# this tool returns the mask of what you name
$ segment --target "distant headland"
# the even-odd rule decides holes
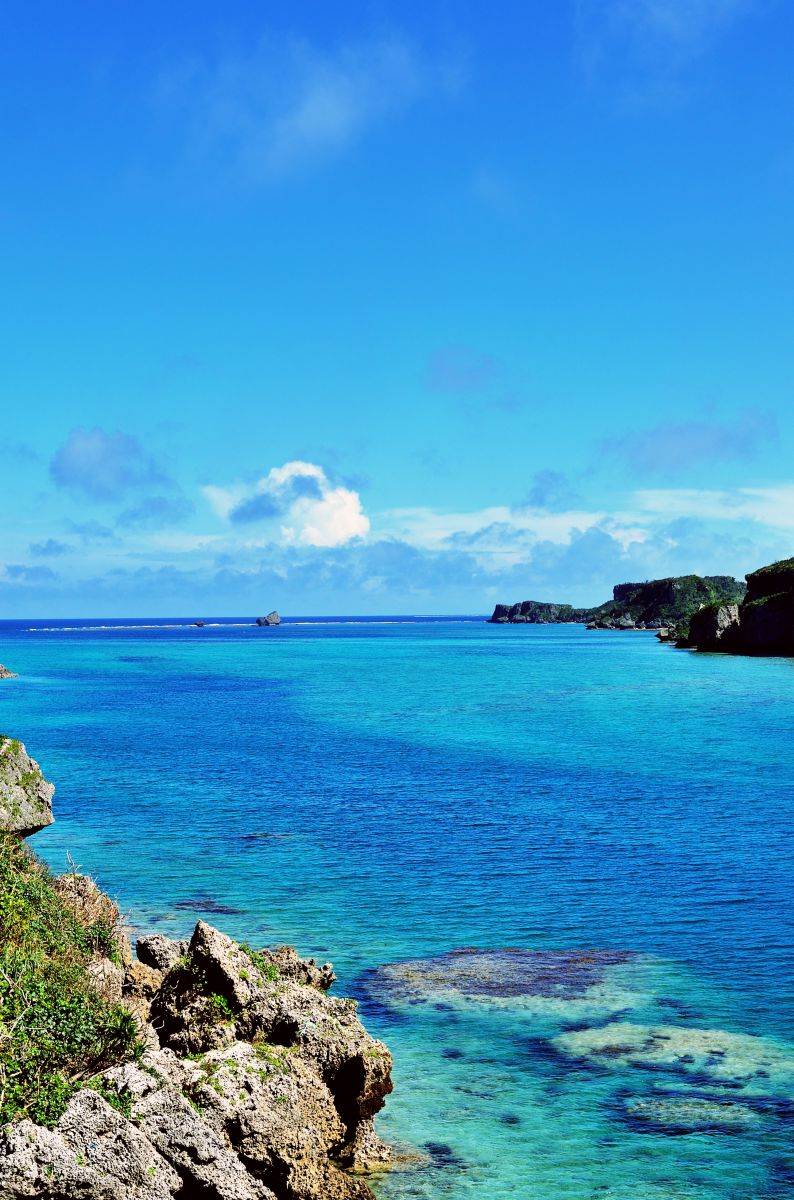
[[[656,630],[660,640],[684,648],[740,654],[794,656],[794,557],[765,566],[747,575],[745,583],[730,576],[706,576],[690,575],[615,585],[612,599],[592,608],[576,608],[572,605],[528,600],[511,605],[497,604],[488,622],[496,624],[580,623],[591,629],[624,630]]]

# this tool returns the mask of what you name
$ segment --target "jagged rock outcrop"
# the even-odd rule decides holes
[[[278,612],[274,610],[265,616],[257,617],[256,621],[256,625],[261,627],[272,626],[278,626],[282,622]]]
[[[5,679],[18,677],[16,673],[11,671],[2,664],[0,664],[0,680]]]
[[[52,1131],[23,1119],[0,1130],[0,1195],[5,1200],[182,1200],[192,1196],[213,1200],[371,1200],[372,1194],[364,1179],[347,1171],[384,1167],[389,1153],[374,1131],[373,1118],[391,1089],[391,1058],[386,1047],[369,1036],[357,1018],[355,1002],[326,994],[334,979],[332,965],[301,959],[291,947],[253,952],[201,921],[188,944],[153,935],[138,939],[138,959],[133,962],[117,909],[87,877],[74,874],[59,877],[57,887],[86,928],[111,927],[124,1000],[141,1016],[145,1049],[141,1059],[108,1069],[72,1098]]]
[[[37,832],[53,822],[52,799],[55,789],[44,777],[38,763],[27,754],[25,747],[19,740],[0,736],[0,829],[15,833],[25,837]]]

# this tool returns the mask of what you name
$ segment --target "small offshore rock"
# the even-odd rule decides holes
[[[0,829],[26,837],[35,833],[52,823],[52,801],[55,787],[45,779],[37,762],[27,754],[25,747],[19,740],[0,736]]]
[[[14,678],[18,677],[17,673],[11,671],[2,664],[0,664],[0,679]]]
[[[281,624],[281,619],[277,611],[274,610],[265,616],[256,618],[256,625],[260,627],[271,626],[277,626]]]

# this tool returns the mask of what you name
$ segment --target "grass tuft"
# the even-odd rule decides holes
[[[140,1054],[137,1020],[128,1010],[103,1000],[92,986],[87,971],[94,953],[108,953],[113,947],[113,930],[83,926],[55,887],[51,874],[15,836],[0,832],[0,1124],[27,1116],[37,1123],[50,1126],[56,1123],[72,1095],[101,1071]]]

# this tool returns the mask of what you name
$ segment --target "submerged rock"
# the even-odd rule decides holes
[[[662,1095],[646,1097],[634,1096],[623,1100],[624,1115],[635,1128],[645,1129],[649,1132],[662,1132],[683,1134],[695,1132],[736,1132],[755,1127],[761,1123],[761,1118],[747,1105],[720,1097],[687,1096],[683,1095],[667,1096]]]
[[[429,958],[384,965],[372,975],[372,990],[399,998],[434,998],[451,993],[470,998],[505,998],[525,996],[566,999],[580,997],[603,980],[606,970],[632,960],[633,954],[623,951],[560,951],[517,948],[499,949],[464,948]]]
[[[27,754],[25,747],[19,740],[0,736],[0,828],[26,837],[53,823],[52,800],[56,788],[44,778],[38,763]]]
[[[766,1094],[774,1086],[794,1087],[794,1047],[781,1046],[769,1039],[721,1030],[665,1025],[646,1025],[615,1021],[604,1026],[574,1030],[563,1033],[553,1039],[554,1048],[570,1057],[585,1059],[601,1066],[619,1068],[634,1067],[669,1070],[731,1086],[741,1084],[748,1093]]]

